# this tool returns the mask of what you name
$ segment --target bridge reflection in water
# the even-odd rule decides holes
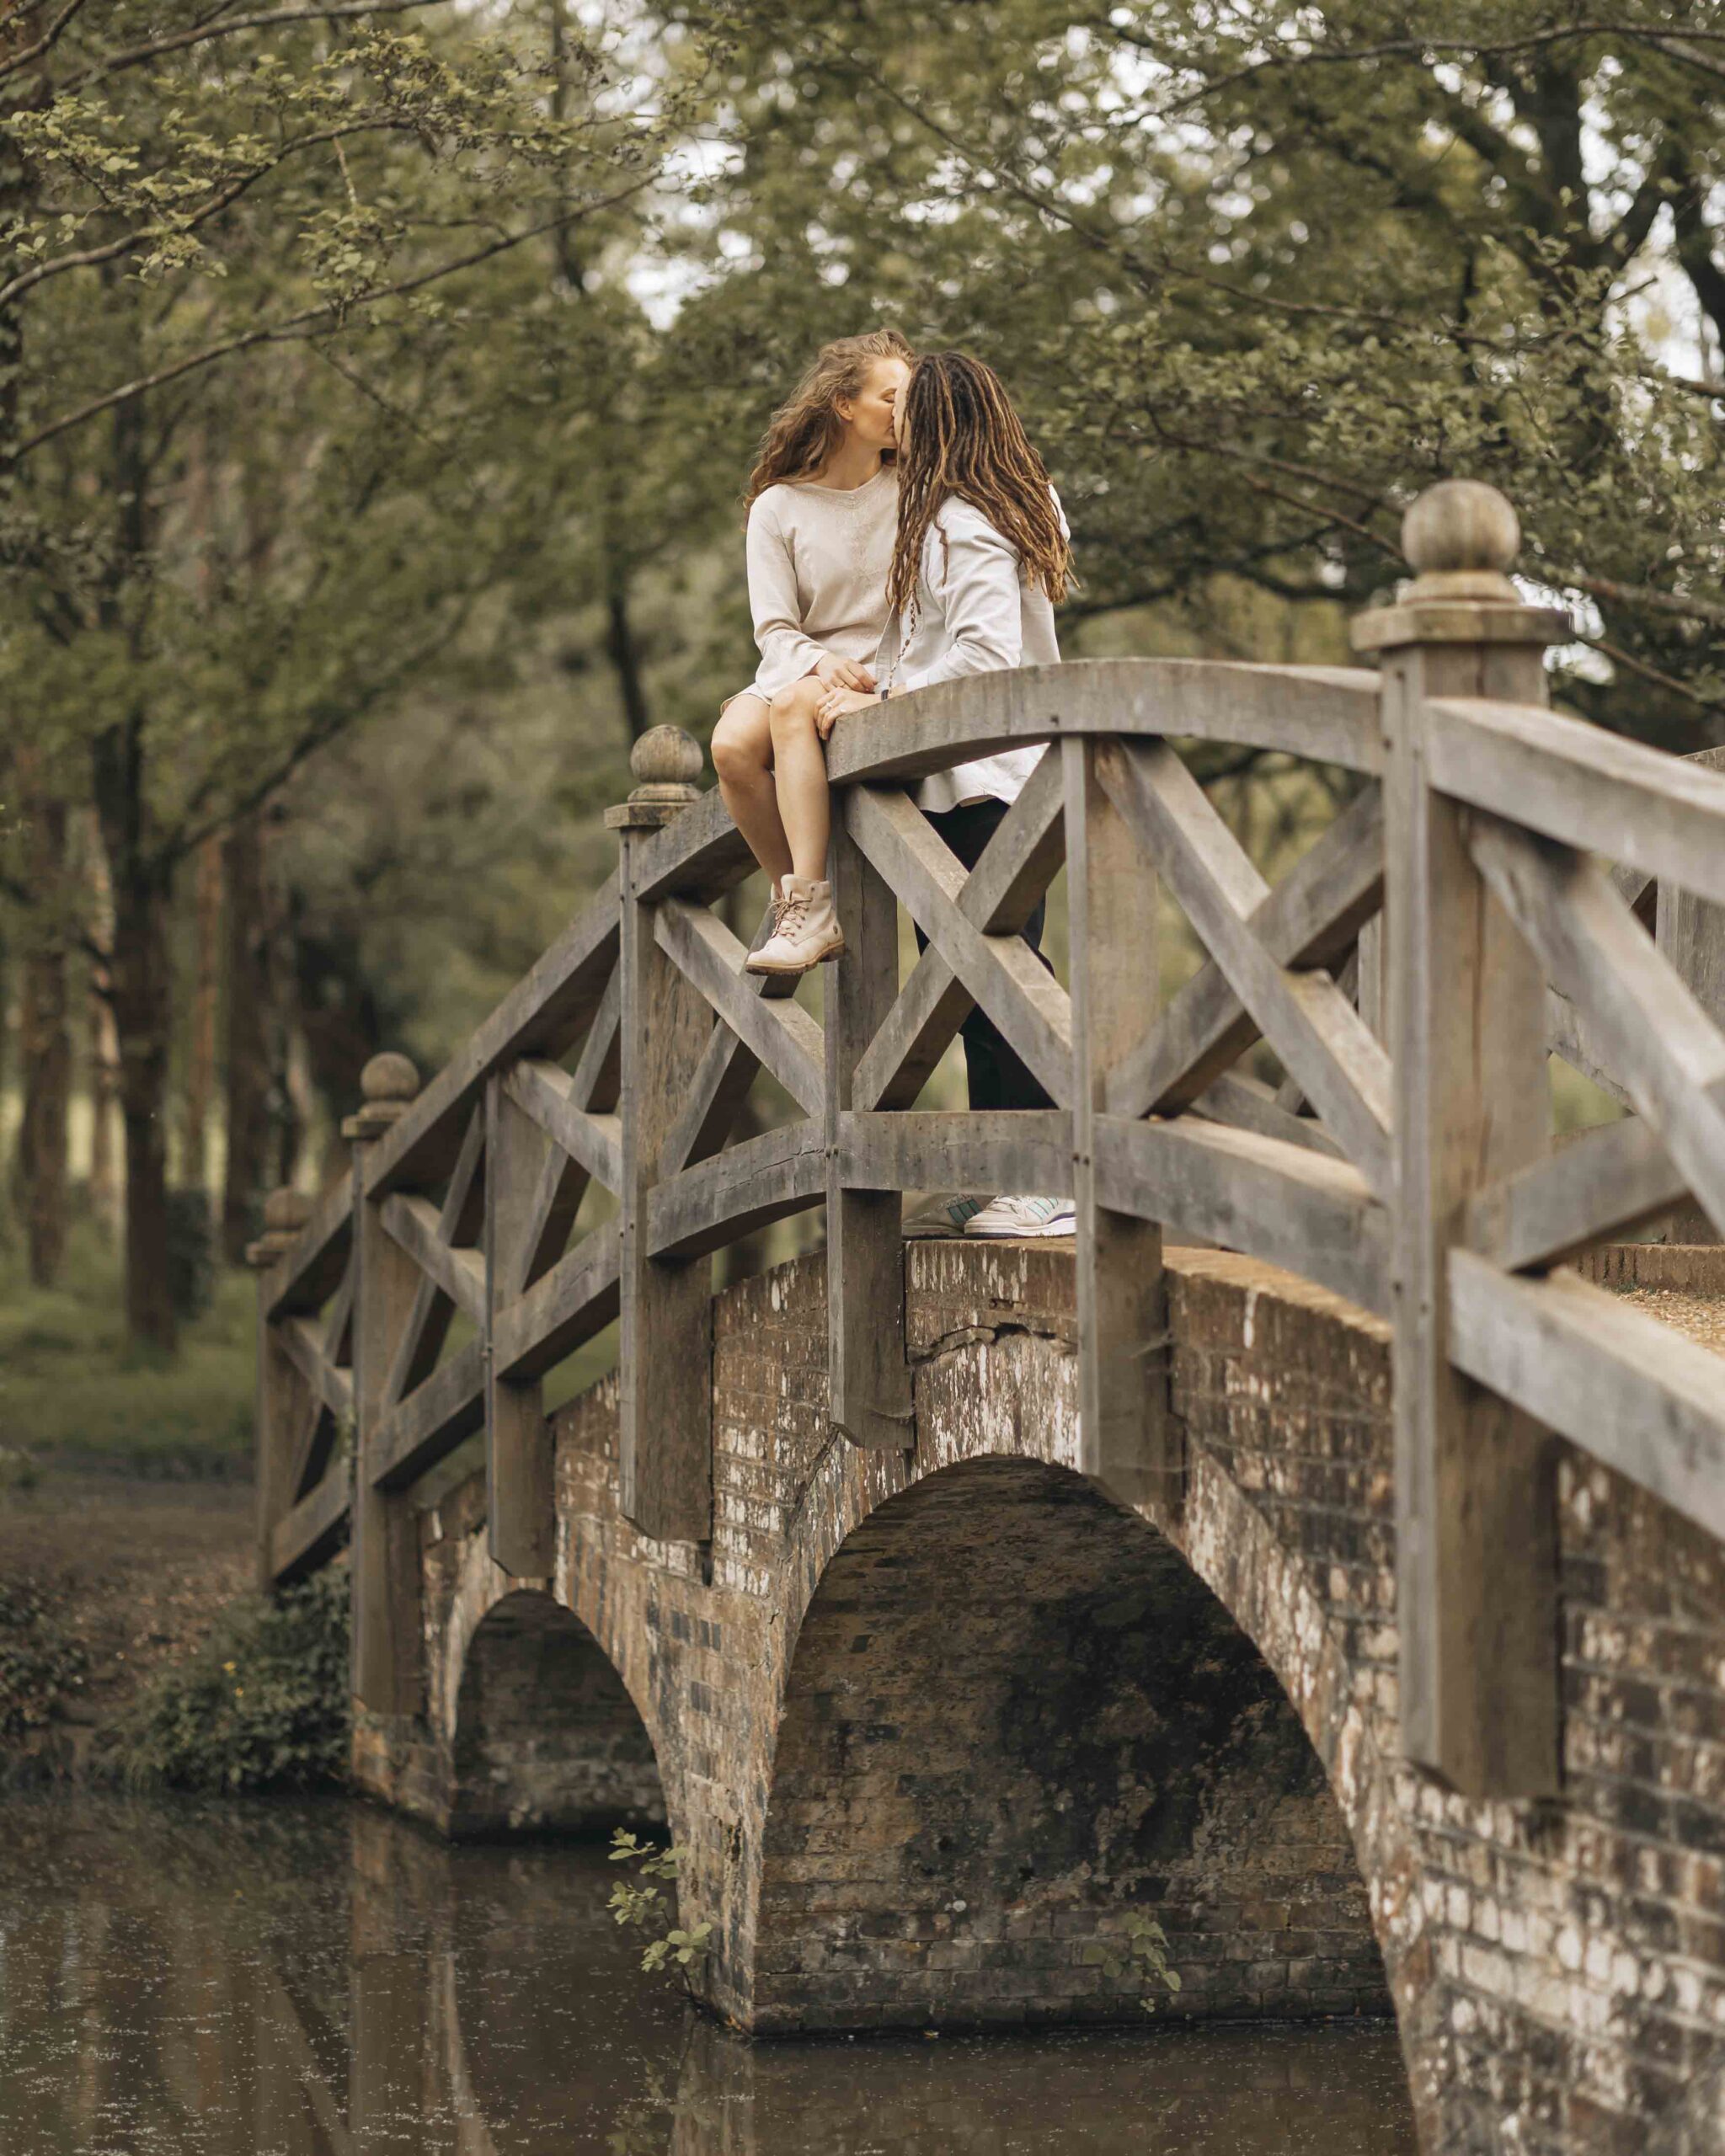
[[[1025,2039],[741,2043],[635,1969],[636,1949],[604,1912],[613,1874],[601,1846],[547,1843],[452,1848],[387,1815],[348,1804],[211,1810],[17,1800],[0,1807],[0,2150],[10,2156],[564,2156],[590,2150],[611,2156],[1400,2156],[1415,2147],[1398,2046],[1389,2028],[1172,2031],[1148,2044],[1130,2031]]]

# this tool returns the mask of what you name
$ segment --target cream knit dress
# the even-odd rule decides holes
[[[842,491],[807,483],[779,483],[766,489],[751,505],[747,523],[746,563],[754,632],[761,661],[750,689],[767,702],[808,674],[828,654],[870,664],[888,618],[884,591],[895,537],[899,480],[895,467],[885,465],[861,488]]]

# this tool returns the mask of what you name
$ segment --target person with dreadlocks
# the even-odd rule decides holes
[[[895,404],[913,354],[903,337],[890,328],[842,339],[824,347],[797,389],[773,416],[747,488],[747,577],[760,663],[750,687],[725,702],[710,749],[724,803],[772,885],[775,932],[746,962],[755,972],[795,974],[842,952],[825,871],[830,835],[829,791],[814,711],[830,687],[873,690],[872,659],[885,621],[885,579],[896,529]]]
[[[1070,530],[1049,476],[996,375],[976,359],[951,351],[927,355],[915,364],[897,405],[899,502],[896,540],[886,583],[890,616],[873,664],[879,684],[873,696],[835,682],[818,701],[814,725],[824,740],[841,715],[965,675],[1059,661],[1054,611],[1071,582]],[[932,825],[964,866],[973,868],[1044,751],[1028,746],[965,762],[922,781],[916,797]],[[1074,1232],[1071,1202],[1042,1195],[1000,1195],[988,1203],[957,1193],[934,1200],[910,1230],[991,1237],[1055,1236]],[[1041,1108],[1053,1103],[985,1012],[975,1007],[963,1025],[969,1104],[973,1109]],[[1039,904],[1022,932],[1039,957],[1044,910]]]

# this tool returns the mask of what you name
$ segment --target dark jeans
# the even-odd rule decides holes
[[[974,1007],[960,1029],[965,1052],[969,1107],[974,1110],[1049,1108],[1054,1103],[980,1007]],[[974,867],[1007,813],[1007,803],[991,798],[927,814],[927,821],[966,868]],[[1046,905],[1039,902],[1021,934],[1046,968],[1049,963],[1039,950]],[[927,937],[917,929],[918,948],[927,947]]]

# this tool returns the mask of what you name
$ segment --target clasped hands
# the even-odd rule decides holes
[[[816,707],[815,723],[819,737],[824,742],[829,739],[837,717],[880,702],[874,676],[863,664],[829,654],[814,670],[826,691]]]

